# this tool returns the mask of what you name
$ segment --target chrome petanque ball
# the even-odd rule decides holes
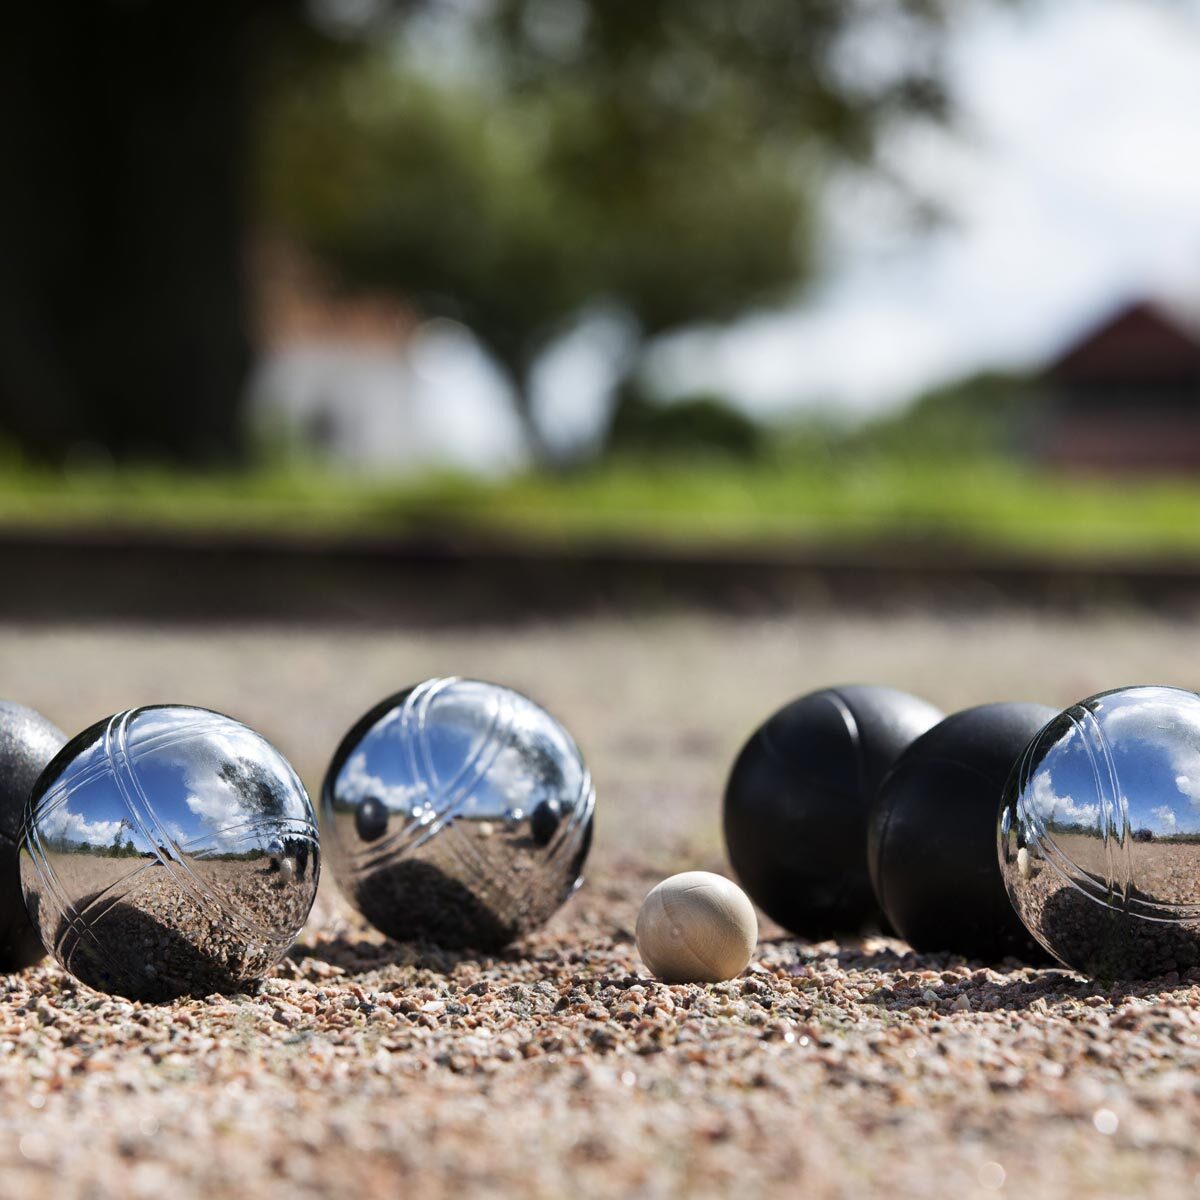
[[[427,940],[449,948],[497,949],[546,921],[577,888],[591,840],[595,800],[591,778],[571,734],[542,708],[514,690],[479,680],[434,678],[382,701],[363,716],[343,739],[332,760],[321,795],[323,834],[334,872],[346,896],[373,925],[396,941]]]
[[[316,895],[320,864],[317,821],[303,786],[287,760],[259,734],[227,716],[188,706],[154,706],[130,710],[95,724],[69,742],[47,766],[26,804],[19,869],[26,905],[46,947],[66,969],[91,987],[136,999],[159,1000],[184,995],[243,990],[283,958],[303,926]]]
[[[1200,695],[1179,689],[1152,686],[1124,688],[1091,697],[1059,714],[1034,736],[1008,779],[1001,807],[998,832],[1001,869],[1010,898],[1030,933],[1065,966],[1101,980],[1154,978],[1200,966]]]

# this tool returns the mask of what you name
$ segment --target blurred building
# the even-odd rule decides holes
[[[526,455],[523,437],[506,398],[472,376],[473,341],[459,328],[430,328],[409,305],[387,293],[349,294],[336,288],[291,247],[272,243],[259,246],[254,257],[258,362],[250,390],[250,418],[256,434],[274,453],[354,471],[410,476],[445,469],[488,475],[503,474],[522,464]]]
[[[1043,373],[1049,401],[1037,422],[1038,457],[1052,466],[1083,471],[1111,472],[1200,471],[1200,328],[1189,317],[1145,300],[1126,305],[1073,343]]]

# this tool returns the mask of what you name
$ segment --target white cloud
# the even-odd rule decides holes
[[[367,768],[367,756],[364,750],[359,750],[348,759],[338,776],[337,789],[339,797],[354,804],[368,797],[373,797],[383,802],[390,811],[407,811],[412,802],[422,796],[426,789],[419,785],[405,782],[388,783],[380,776],[369,772]]]
[[[108,846],[112,844],[118,831],[123,828],[124,822],[118,820],[89,822],[80,814],[71,812],[66,804],[54,811],[41,825],[42,834],[47,839],[64,839],[96,846]]]
[[[1177,819],[1173,810],[1167,804],[1153,809],[1152,808],[1151,813],[1161,826],[1165,827],[1169,831],[1175,831],[1177,824]]]
[[[1029,793],[1028,802],[1044,823],[1055,822],[1066,824],[1095,825],[1099,816],[1099,803],[1078,803],[1069,795],[1056,794],[1050,770],[1042,770],[1035,775],[1032,787]]]
[[[1104,714],[1104,723],[1109,740],[1117,743],[1121,737],[1137,740],[1141,745],[1149,745],[1162,755],[1170,769],[1176,789],[1187,798],[1193,808],[1200,809],[1200,702],[1174,690],[1148,688],[1137,690],[1118,707],[1110,707]]]
[[[244,834],[244,827],[247,817],[243,803],[232,787],[221,782],[214,787],[211,783],[203,795],[191,794],[186,797],[186,806],[207,826],[211,841],[211,848],[218,851],[228,851]]]
[[[339,800],[354,805],[370,795],[382,800],[391,811],[407,812],[425,801],[427,820],[451,804],[467,806],[474,818],[511,819],[535,805],[549,787],[568,798],[582,790],[583,770],[559,727],[529,701],[512,692],[502,696],[469,679],[446,686],[422,718],[405,724],[397,713],[388,714],[372,728],[370,752],[362,747],[348,757],[337,778]],[[416,779],[404,748],[395,744],[396,739],[416,736],[421,719],[435,725],[444,720],[443,737],[430,736],[418,757]],[[432,764],[440,782],[434,787],[424,775],[426,753],[436,761]],[[371,772],[370,766],[391,759],[383,775]]]
[[[286,788],[276,794],[282,803],[277,813],[264,814],[248,804],[236,781],[222,778],[222,769],[244,763],[259,764],[268,775],[278,772],[285,777],[290,770],[285,760],[254,732],[230,720],[189,744],[190,759],[184,777],[186,807],[202,824],[203,834],[193,831],[179,842],[221,853],[244,849],[247,822],[276,817],[283,820],[307,818],[307,810],[299,801],[299,795]],[[176,824],[173,831],[182,832]]]

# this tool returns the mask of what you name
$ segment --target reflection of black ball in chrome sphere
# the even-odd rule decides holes
[[[531,700],[508,688],[480,681],[434,678],[383,701],[357,722],[336,750],[323,786],[321,806],[326,848],[343,892],[371,923],[395,940],[426,940],[450,947],[498,948],[545,921],[576,888],[590,841],[596,795],[577,746],[562,725]]]
[[[27,914],[20,884],[18,853],[25,805],[40,773],[66,742],[66,735],[35,711],[21,705],[0,701],[0,972],[14,971],[37,962],[44,954],[42,943]]]
[[[762,910],[791,933],[814,939],[862,931],[879,921],[880,915],[868,874],[866,855],[867,807],[881,778],[906,746],[943,717],[939,709],[912,695],[884,687],[842,686],[810,693],[783,707],[752,735],[738,756],[728,782],[724,802],[724,833],[730,862],[742,886]]]
[[[360,802],[355,812],[355,827],[359,838],[368,843],[376,841],[383,837],[386,832],[388,823],[388,810],[381,800],[373,796],[368,796]]]
[[[562,818],[562,805],[556,798],[543,800],[534,808],[530,820],[530,834],[539,845],[545,846],[549,844],[558,828]]]
[[[894,930],[920,952],[950,952],[991,962],[1011,955],[1031,962],[1044,962],[1047,956],[1029,935],[1010,904],[996,857],[995,830],[1000,799],[1008,774],[1032,737],[1056,711],[1033,703],[993,703],[956,712],[919,737],[902,753],[882,783],[871,806],[867,844],[871,878],[884,913]]]

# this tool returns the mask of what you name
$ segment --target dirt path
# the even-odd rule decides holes
[[[630,935],[641,895],[662,875],[686,865],[722,869],[718,797],[731,756],[754,722],[787,697],[822,683],[866,679],[917,690],[947,708],[1003,697],[1065,703],[1107,686],[1140,681],[1200,685],[1200,646],[1189,626],[1143,617],[836,618],[826,614],[770,622],[691,618],[570,622],[541,628],[374,634],[325,629],[276,631],[0,626],[0,694],[37,706],[71,730],[138,701],[184,700],[232,712],[277,741],[313,789],[344,726],[385,692],[435,672],[498,677],[539,697],[576,732],[598,779],[599,825],[588,885],[548,928],[503,958],[479,960],[382,944],[346,910],[328,879],[301,945],[260,994],[142,1007],[87,991],[48,966],[0,981],[0,1197],[45,1198],[506,1195],[1113,1196],[1193,1194],[1199,1184],[1200,987],[1187,980],[1103,992],[1062,972],[990,968],[945,957],[913,957],[897,942],[811,946],[769,929],[748,974],[728,986],[666,988],[643,978]]]

